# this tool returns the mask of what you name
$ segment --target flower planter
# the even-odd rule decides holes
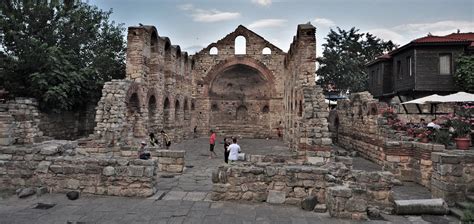
[[[470,139],[467,137],[464,137],[460,138],[455,138],[457,148],[463,150],[467,150],[469,149]]]

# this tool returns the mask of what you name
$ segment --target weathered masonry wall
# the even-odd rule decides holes
[[[25,98],[16,98],[16,99],[0,105],[0,145],[23,144],[31,144],[42,139],[43,133],[38,126],[40,122],[39,116],[40,116],[38,109],[38,103],[35,99]]]
[[[331,141],[327,123],[328,113],[322,92],[322,88],[316,86],[314,76],[315,72],[316,50],[315,27],[309,24],[298,25],[297,35],[295,37],[285,58],[285,68],[284,93],[283,97],[284,105],[284,120],[282,124],[284,133],[285,140],[289,142],[291,148],[296,148],[300,150],[321,151],[328,151],[332,141]]]
[[[318,166],[302,164],[293,159],[278,159],[279,163],[273,158],[265,157],[258,159],[231,166],[220,166],[217,171],[213,173],[213,184],[212,200],[236,200],[261,202],[265,201],[270,203],[299,205],[306,197],[315,197],[318,207],[327,208],[332,216],[355,219],[367,219],[367,208],[376,207],[389,213],[393,208],[391,189],[394,183],[394,175],[388,172],[351,171],[351,158],[332,158],[332,162]],[[341,159],[345,162],[336,162]],[[271,162],[261,162],[266,160]]]
[[[395,131],[387,125],[387,120],[380,114],[388,105],[374,100],[370,94],[365,93],[353,94],[349,100],[338,101],[338,105],[334,120],[334,129],[337,133],[337,143],[345,149],[357,151],[362,156],[382,166],[384,170],[392,172],[400,180],[416,182],[431,190],[433,196],[442,198],[449,202],[465,197],[468,190],[474,188],[474,183],[469,173],[472,172],[472,164],[470,152],[464,153],[460,151],[449,151],[442,145],[410,141],[406,140],[403,133]]]
[[[146,197],[152,195],[156,191],[155,186],[156,182],[155,178],[158,166],[156,159],[148,160],[143,160],[119,157],[108,157],[103,155],[85,156],[77,148],[77,143],[75,142],[60,140],[61,141],[47,141],[37,144],[25,146],[18,146],[0,147],[0,181],[2,188],[7,188],[16,189],[20,187],[30,186],[40,186],[47,187],[50,192],[63,192],[71,190],[76,190],[85,193],[104,195],[129,196],[133,196]]]
[[[221,136],[238,136],[263,138],[267,137],[277,137],[277,129],[281,121],[283,104],[282,105],[284,70],[284,59],[286,54],[281,50],[257,34],[240,25],[236,30],[216,42],[211,44],[193,56],[194,65],[192,70],[195,102],[196,110],[196,124],[199,134],[207,134],[209,129],[213,129]],[[235,44],[237,38],[245,38],[245,53],[241,54],[236,53]],[[268,54],[264,53],[264,49],[269,50]]]
[[[155,26],[129,27],[128,33],[127,64],[127,74],[125,80],[113,80],[105,84],[100,101],[97,106],[95,137],[106,140],[111,145],[132,145],[149,134],[165,130],[176,142],[196,134],[202,136],[208,134],[211,128],[220,136],[237,136],[253,138],[275,138],[284,136],[285,140],[291,143],[292,148],[317,151],[328,150],[331,141],[327,127],[327,113],[321,88],[315,86],[315,71],[316,49],[315,28],[310,24],[298,25],[297,33],[287,54],[257,34],[243,26],[238,26],[236,30],[190,57],[177,46],[172,45],[168,38],[159,36]],[[237,45],[242,38],[244,42],[244,52],[238,52]]]
[[[474,151],[454,150],[453,151],[435,152],[431,156],[433,171],[431,179],[431,191],[433,196],[444,198],[450,206],[456,202],[465,200],[465,195],[469,192],[474,192]]]

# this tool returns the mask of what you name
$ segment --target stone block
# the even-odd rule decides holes
[[[327,211],[327,207],[326,204],[317,204],[314,208],[314,212],[319,213],[325,213]]]
[[[317,200],[315,196],[308,196],[310,197],[305,197],[301,202],[301,208],[304,210],[309,211],[313,211],[317,203]]]
[[[367,208],[367,201],[362,199],[355,198],[351,198],[346,202],[345,209],[346,211],[353,212],[365,212]]]
[[[0,154],[0,160],[11,160],[13,156],[10,154]]]
[[[266,200],[268,203],[277,204],[281,204],[285,203],[286,196],[286,192],[282,191],[270,190],[269,192],[268,190],[268,195]]]
[[[323,165],[324,163],[324,158],[322,157],[307,157],[307,163],[313,165]]]
[[[149,166],[147,167],[145,167],[144,174],[145,177],[153,177],[154,175],[155,167]]]
[[[420,215],[424,214],[439,215],[444,215],[448,214],[449,210],[448,206],[443,199],[418,199],[416,200],[395,200],[395,210],[396,214],[401,215]]]
[[[388,155],[387,154],[386,159],[388,162],[394,162],[399,163],[400,161],[400,156],[396,156]]]
[[[180,158],[184,158],[185,155],[185,151],[179,151],[163,150],[158,150],[157,152],[157,156],[159,157],[163,157]]]
[[[341,197],[348,198],[352,196],[352,190],[349,188],[345,186],[336,186],[334,187],[330,187],[327,189],[329,194],[334,197]]]
[[[163,171],[165,171],[175,173],[181,173],[183,171],[184,167],[183,165],[168,165],[166,170]]]
[[[115,175],[115,168],[111,166],[106,166],[108,167],[104,167],[102,174],[106,176],[111,176]]]
[[[39,161],[38,168],[37,166],[36,172],[43,173],[47,173],[51,164],[51,162],[49,161],[41,161],[40,163]]]
[[[135,177],[142,177],[144,173],[144,167],[142,166],[129,166],[128,169],[128,176]]]

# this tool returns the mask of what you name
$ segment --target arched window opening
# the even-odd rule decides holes
[[[302,101],[300,99],[299,103],[299,107],[298,114],[301,118],[303,111]]]
[[[262,108],[262,112],[264,113],[268,113],[269,111],[269,107],[270,106],[266,105]]]
[[[149,98],[148,105],[148,113],[149,119],[150,121],[154,120],[154,119],[156,112],[156,108],[157,104],[156,103],[156,99],[154,95],[153,95]]]
[[[184,120],[189,120],[190,118],[188,103],[188,101],[189,100],[185,99],[183,108],[184,112]]]
[[[175,119],[176,121],[180,120],[180,104],[179,100],[176,100],[175,105]]]
[[[247,117],[247,107],[246,107],[242,105],[238,107],[236,113],[236,119],[239,120],[245,120]]]
[[[134,113],[136,113],[140,112],[139,100],[138,95],[137,93],[133,93],[130,98],[129,100],[128,107],[129,112]]]
[[[235,40],[235,44],[234,48],[235,52],[236,55],[241,54],[239,55],[246,54],[246,41],[245,37],[241,36],[237,36]]]
[[[163,127],[166,128],[170,127],[170,102],[167,96],[164,101],[163,108],[164,108],[163,113]]]
[[[151,51],[152,53],[156,53],[157,51],[158,43],[157,45],[158,39],[158,37],[156,32],[152,32],[151,39]]]
[[[191,110],[194,111],[195,109],[195,104],[193,101],[191,104]]]
[[[262,50],[262,54],[265,55],[270,55],[271,53],[271,49],[267,47],[266,47]]]
[[[218,48],[216,47],[212,47],[209,52],[210,55],[217,55],[218,53]]]

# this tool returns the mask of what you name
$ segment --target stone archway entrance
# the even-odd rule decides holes
[[[211,110],[210,111],[210,127],[216,130],[217,134],[223,136],[239,136],[257,138],[263,138],[271,135],[270,130],[271,123],[270,104],[273,92],[273,84],[270,72],[247,63],[235,63],[222,68],[217,71],[210,84],[208,96],[210,101]]]

